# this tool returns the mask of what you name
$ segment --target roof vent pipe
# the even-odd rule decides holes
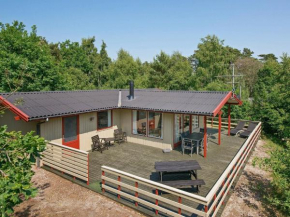
[[[129,99],[132,100],[134,99],[134,81],[132,80],[129,82],[130,87],[129,91],[130,89],[129,94]]]
[[[119,96],[118,103],[118,107],[121,107],[121,90],[119,90]]]

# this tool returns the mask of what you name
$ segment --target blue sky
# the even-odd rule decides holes
[[[225,40],[225,44],[240,49],[247,47],[254,51],[256,55],[266,53],[273,53],[277,56],[281,56],[284,51],[290,54],[290,0],[257,0],[229,1],[221,0],[217,1],[195,0],[188,1],[184,0],[175,1],[167,0],[144,1],[138,0],[127,1],[123,0],[115,1],[73,1],[51,0],[47,1],[25,0],[27,1],[13,0],[9,1],[0,0],[0,23],[10,23],[14,20],[23,21],[29,30],[32,25],[37,25],[39,35],[43,36],[50,42],[58,42],[68,39],[72,41],[80,41],[83,37],[96,36],[96,45],[99,49],[102,39],[107,43],[109,56],[116,58],[119,49],[123,48],[135,57],[139,57],[143,61],[150,61],[162,50],[170,54],[174,51],[179,51],[186,56],[193,54],[201,38],[209,34],[214,34]]]

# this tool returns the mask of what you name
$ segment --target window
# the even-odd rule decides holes
[[[184,126],[183,131],[185,133],[190,133],[190,115],[184,115],[183,118],[183,128]]]
[[[111,110],[109,110],[105,111],[97,112],[97,127],[98,131],[100,129],[107,128],[112,126],[112,119]]]
[[[162,113],[158,112],[149,112],[148,124],[149,128],[149,136],[152,137],[158,138],[162,138]]]
[[[163,120],[162,113],[158,112],[149,112],[145,111],[133,110],[133,123],[132,125],[133,129],[133,134],[147,136],[157,138],[163,138],[162,127],[163,123],[162,122]]]
[[[175,129],[174,132],[175,132],[174,137],[174,143],[178,143],[181,139],[180,134],[181,136],[182,131],[182,127],[181,122],[182,122],[181,118],[182,120],[182,115],[180,114],[175,114],[174,119],[175,119],[174,122]]]
[[[145,111],[141,111],[133,110],[133,134],[146,135],[147,133],[147,112]]]

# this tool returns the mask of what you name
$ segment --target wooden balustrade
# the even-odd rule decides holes
[[[161,212],[170,216],[181,216],[184,211],[201,216],[215,216],[223,203],[241,168],[245,162],[252,148],[259,139],[261,131],[261,123],[259,122],[255,129],[244,143],[236,155],[222,174],[210,191],[205,197],[194,194],[153,181],[119,170],[110,167],[104,166],[101,167],[102,173],[101,180],[102,178],[102,186],[103,192],[108,191],[115,194],[120,198],[121,196],[134,202],[136,207],[140,204],[144,205],[155,210],[156,215]],[[176,201],[163,197],[159,192],[165,192],[177,196],[178,200]],[[185,199],[200,204],[198,209],[182,203]],[[132,191],[132,194],[124,191],[124,189]],[[146,186],[146,190],[140,188],[140,186]],[[142,198],[142,195],[150,199],[150,200]],[[117,177],[117,180],[111,177]],[[166,205],[160,205],[161,202]],[[127,183],[123,182],[128,179]],[[199,208],[203,206],[203,210]],[[127,184],[130,182],[134,184]],[[115,188],[111,185],[117,186]]]
[[[46,143],[46,148],[44,152],[42,152],[42,156],[43,164],[51,168],[58,170],[63,173],[70,175],[74,177],[74,179],[77,178],[86,181],[88,185],[89,183],[89,156],[88,152],[87,152],[72,148],[59,144],[51,142]]]

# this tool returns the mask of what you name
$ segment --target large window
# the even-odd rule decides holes
[[[184,133],[188,133],[189,135],[190,131],[190,115],[183,115],[183,131]]]
[[[149,112],[148,124],[149,126],[149,136],[151,137],[162,138],[162,113],[158,112]]]
[[[140,111],[134,110],[133,113],[133,134],[146,135],[147,133],[147,112],[145,111]]]
[[[111,110],[109,110],[105,111],[97,112],[97,127],[98,131],[100,129],[107,128],[112,126],[112,117]]]
[[[162,138],[162,113],[158,112],[149,112],[145,111],[133,110],[133,134],[142,135],[157,138]]]
[[[183,122],[183,115],[179,114],[175,114],[174,127],[175,128],[174,131],[175,132],[174,135],[174,143],[176,143],[180,141],[181,141],[182,125],[181,123]]]

